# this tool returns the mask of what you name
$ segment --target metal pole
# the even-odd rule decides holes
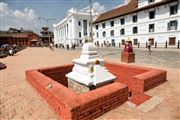
[[[48,19],[47,20],[47,27],[48,37],[48,44],[50,47],[50,36],[49,32],[50,29],[48,27],[49,26]],[[48,30],[48,29],[49,29],[49,30]]]
[[[89,0],[90,8],[90,42],[94,43],[93,42],[93,36],[92,23],[92,5],[91,0]]]

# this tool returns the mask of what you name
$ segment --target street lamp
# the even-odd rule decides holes
[[[92,26],[92,4],[91,0],[89,0],[90,12],[90,42],[94,43],[93,42],[93,34],[92,31],[93,33]]]

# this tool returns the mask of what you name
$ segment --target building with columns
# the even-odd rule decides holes
[[[153,46],[157,45],[157,47],[164,47],[166,43],[168,47],[176,47],[180,38],[180,0],[126,0],[126,4],[122,5],[119,7],[104,13],[100,14],[97,18],[93,23],[94,42],[97,44],[101,44],[105,45],[108,43],[116,46],[123,45],[125,41],[129,36],[132,41],[132,42],[135,47],[139,45],[142,47],[146,46],[146,42],[149,40],[151,41]]]
[[[80,45],[84,43],[85,43],[85,41],[89,39],[90,33],[90,14],[89,7],[87,7],[81,10],[78,10],[74,8],[70,9],[67,13],[66,17],[58,23],[53,25],[54,33],[54,44],[56,44],[67,45],[67,44],[71,46],[73,44]],[[92,13],[93,17],[97,16],[97,15],[92,9]]]

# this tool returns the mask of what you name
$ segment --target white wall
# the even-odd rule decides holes
[[[53,25],[54,29],[54,34],[56,34],[54,38],[55,40],[55,44],[72,44],[72,43],[79,44],[81,39],[83,43],[84,41],[85,43],[85,39],[88,39],[89,35],[90,28],[89,25],[90,19],[90,15],[86,13],[80,12],[75,11],[77,12],[73,13],[70,13],[61,21],[57,24]],[[83,20],[87,20],[87,35],[84,35],[83,26],[84,28],[83,24]],[[81,32],[81,37],[79,37],[79,32]],[[78,23],[80,21],[81,23],[80,27]],[[68,24],[68,29],[67,27]],[[55,31],[57,30],[58,32]]]
[[[148,2],[148,0],[138,0],[138,7],[143,7],[149,4]],[[151,4],[162,1],[163,0],[155,0],[154,2],[150,3]]]
[[[109,41],[111,44],[111,39],[115,39],[116,44],[118,44],[122,39],[126,39],[125,40],[129,37],[133,40],[134,39],[138,39],[138,42],[142,43],[142,44],[147,42],[149,38],[154,38],[154,41],[157,41],[157,43],[164,43],[170,39],[168,38],[173,36],[176,37],[176,43],[179,39],[180,41],[180,4],[178,7],[178,14],[170,16],[169,11],[169,5],[173,5],[176,3],[175,2],[168,5],[166,5],[160,6],[155,8],[156,14],[155,15],[155,19],[149,19],[149,11],[153,10],[154,8],[152,9],[145,10],[140,12],[129,15],[123,16],[125,19],[125,25],[121,25],[120,22],[120,18],[116,18],[114,19],[101,22],[94,25],[93,30],[95,34],[94,35],[94,42],[98,41],[101,43],[103,43],[104,39],[105,41]],[[172,31],[167,30],[167,23],[172,20],[178,20],[178,29],[176,30],[170,30]],[[151,33],[149,31],[149,24],[155,24],[155,31]],[[137,23],[133,23],[132,20],[132,15],[134,15],[137,14],[138,16],[138,21]],[[135,26],[139,27],[138,28],[138,34],[133,34],[132,32],[132,28]],[[120,35],[120,30],[121,28],[125,28],[125,35]],[[115,26],[114,27],[110,27],[110,21],[111,21],[114,20],[115,24]],[[110,31],[113,30],[115,31],[115,36],[113,37],[110,36]],[[106,23],[106,27],[107,28],[103,29],[101,24],[105,22]],[[102,34],[103,31],[106,31],[106,37],[103,37]],[[97,30],[95,29],[95,25],[99,25],[99,29]],[[97,31],[99,33],[99,37],[97,39],[96,35]]]

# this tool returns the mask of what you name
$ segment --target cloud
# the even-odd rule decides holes
[[[36,18],[37,15],[36,14],[33,9],[31,9],[26,8],[22,11],[18,10],[15,10],[13,13],[14,17],[16,17],[18,19],[28,19],[32,20]]]
[[[114,8],[118,8],[122,6],[126,5],[131,1],[127,0],[123,0],[125,1],[123,2],[122,3],[118,5],[113,7]]]
[[[23,8],[25,9],[21,11],[22,10],[14,10],[9,7],[7,3],[1,2],[0,1],[0,6],[1,28],[3,30],[7,30],[11,27],[14,27],[19,29],[19,28],[23,27],[24,29],[35,30],[37,26],[38,20],[38,16],[36,12],[32,9],[25,7],[27,8]]]
[[[103,12],[105,12],[106,8],[105,10],[105,6],[100,4],[101,3],[96,2],[95,3],[94,2],[92,6],[93,10],[94,10],[99,14]]]

